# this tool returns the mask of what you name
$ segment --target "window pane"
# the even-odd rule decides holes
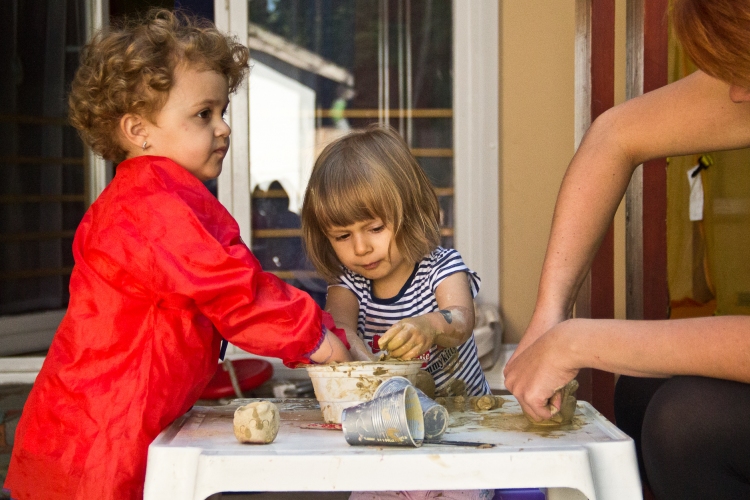
[[[68,300],[68,282],[73,263],[71,247],[74,232],[85,211],[83,146],[76,132],[67,123],[66,93],[78,63],[80,49],[85,41],[85,0],[40,0],[33,2],[0,1],[0,176],[0,314],[26,313],[66,307]]]
[[[253,186],[252,222],[253,226],[252,249],[265,269],[308,291],[322,304],[325,296],[325,283],[317,277],[303,255],[299,232],[299,212],[305,188],[315,157],[327,143],[353,129],[363,128],[372,123],[388,123],[401,133],[438,191],[441,206],[443,245],[452,246],[453,238],[452,25],[451,0],[249,0],[250,31],[248,40],[253,61],[250,76],[250,149]]]

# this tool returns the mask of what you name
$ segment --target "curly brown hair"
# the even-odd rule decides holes
[[[151,119],[163,106],[174,83],[175,68],[181,64],[188,64],[218,72],[227,78],[230,94],[237,90],[248,70],[249,50],[234,37],[222,33],[210,21],[178,11],[174,12],[163,9],[151,9],[142,18],[126,18],[97,33],[82,51],[80,65],[73,80],[68,100],[70,124],[78,130],[84,142],[105,159],[119,161],[125,158],[126,152],[121,145],[116,132],[121,118],[128,113],[137,113]]]
[[[440,244],[440,211],[437,195],[428,178],[397,131],[387,126],[372,126],[366,129],[352,132],[328,145],[321,153],[314,166],[304,199],[301,216],[303,241],[310,261],[329,282],[335,282],[341,273],[341,265],[327,237],[327,231],[333,226],[346,226],[366,219],[379,218],[393,229],[395,245],[405,258],[416,263],[435,249]]]

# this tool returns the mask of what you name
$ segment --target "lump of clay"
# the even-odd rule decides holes
[[[433,399],[435,398],[436,386],[433,376],[425,370],[420,369],[416,377],[416,381],[414,385],[430,398]]]
[[[273,403],[266,401],[259,401],[237,408],[234,414],[233,424],[235,436],[240,443],[265,444],[273,442],[279,430],[280,420],[278,408]]]
[[[575,379],[566,384],[563,388],[559,390],[562,394],[560,410],[549,419],[536,422],[524,410],[524,415],[533,425],[544,426],[552,426],[570,424],[576,409],[576,401],[575,393],[579,385]]]
[[[486,411],[491,410],[495,408],[497,403],[495,396],[491,395],[485,395],[481,396],[474,396],[468,399],[472,410],[477,411]],[[501,401],[504,403],[504,400]],[[502,403],[499,404],[502,406]]]

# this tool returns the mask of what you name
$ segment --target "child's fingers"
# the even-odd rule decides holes
[[[391,351],[398,348],[404,343],[406,339],[399,339],[398,336],[402,332],[403,328],[403,324],[397,323],[394,325],[384,333],[382,337],[378,340],[378,344],[381,350],[387,350]]]
[[[430,345],[424,337],[420,335],[412,329],[405,329],[401,333],[390,342],[388,346],[389,352],[392,356],[401,359],[411,359],[420,355],[429,349]],[[398,339],[398,345],[395,344]]]
[[[401,349],[405,350],[405,354],[391,355],[399,359],[406,360],[410,360],[416,358],[428,350],[423,348],[423,346],[415,346],[408,350],[408,344]]]
[[[355,361],[372,361],[374,356],[370,353],[365,344],[359,337],[356,337],[356,340],[352,339],[349,340],[350,344],[350,352],[352,356]]]

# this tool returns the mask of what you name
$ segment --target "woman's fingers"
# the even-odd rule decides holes
[[[505,371],[505,386],[515,396],[525,412],[537,421],[550,418],[560,409],[562,400],[561,388],[576,376],[577,370],[572,368],[565,358],[565,351],[559,348],[559,343],[565,340],[560,335],[560,331],[565,325],[561,324],[547,332],[530,345],[518,356],[508,362]]]

